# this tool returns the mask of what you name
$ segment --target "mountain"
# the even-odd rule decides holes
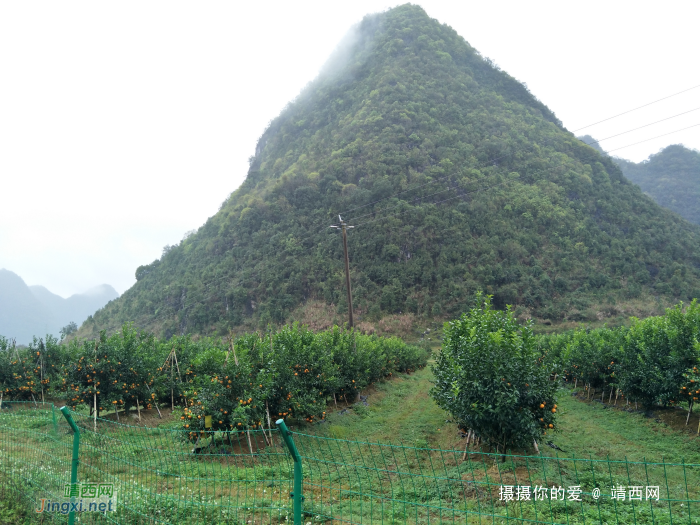
[[[107,284],[103,284],[92,288],[81,294],[75,294],[65,299],[51,292],[47,288],[38,285],[29,287],[30,291],[42,304],[46,306],[60,329],[72,321],[79,324],[119,295],[113,287]]]
[[[0,269],[0,334],[7,337],[14,338],[20,344],[28,344],[34,335],[41,336],[47,333],[52,333],[55,327],[49,309],[37,299],[21,278],[16,274],[5,269]]]
[[[29,344],[33,336],[42,337],[48,334],[58,336],[62,328],[72,322],[79,324],[119,295],[114,288],[106,284],[95,287],[82,294],[75,294],[66,299],[54,294],[42,286],[27,286],[20,276],[5,269],[0,269],[0,335],[15,339],[20,344]]]
[[[344,39],[318,77],[272,121],[259,140],[245,181],[200,229],[175,246],[166,248],[161,258],[136,270],[136,285],[85,322],[78,334],[88,338],[101,329],[115,330],[126,320],[165,336],[187,332],[209,334],[299,320],[318,326],[345,318],[346,306],[342,241],[336,229],[339,214],[353,226],[348,238],[355,311],[361,328],[369,330],[393,323],[402,332],[429,319],[444,319],[468,307],[476,289],[493,294],[495,306],[514,305],[516,315],[553,320],[592,320],[633,312],[644,316],[663,303],[700,296],[700,229],[660,207],[625,178],[612,159],[581,143],[525,86],[484,58],[451,28],[432,19],[419,6],[403,5],[366,18]]]
[[[607,155],[607,153],[592,136],[588,135],[577,137],[583,142],[597,151],[602,154]]]
[[[635,163],[621,159],[615,159],[625,176],[637,185],[658,204],[675,212],[689,221],[700,225],[700,152],[689,149],[681,145],[671,145],[640,163]]]

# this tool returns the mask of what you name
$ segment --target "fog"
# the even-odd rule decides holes
[[[121,294],[135,282],[134,269],[159,257],[165,244],[177,244],[187,231],[200,227],[246,176],[247,162],[268,122],[315,77],[347,31],[367,13],[381,11],[394,3],[359,1],[341,3],[313,2],[246,4],[218,1],[197,4],[168,1],[106,3],[33,1],[0,3],[0,173],[3,197],[0,206],[0,266],[19,274],[29,285],[42,285],[64,297],[108,282]],[[700,9],[698,2],[667,2],[646,10],[637,2],[589,2],[585,4],[554,2],[425,2],[420,3],[431,16],[451,26],[479,51],[522,82],[573,131],[610,116],[700,84],[695,57],[699,48],[696,22]],[[700,123],[700,112],[694,112],[602,142],[602,148],[637,162],[673,142],[700,149],[700,126],[652,140],[647,139]],[[699,88],[616,119],[578,131],[599,140],[700,106]]]

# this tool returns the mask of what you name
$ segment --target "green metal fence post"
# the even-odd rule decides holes
[[[79,460],[80,432],[71,415],[70,410],[67,406],[62,406],[60,410],[66,419],[68,423],[74,432],[71,469],[71,486],[77,483],[77,472]],[[71,510],[69,513],[68,525],[73,525],[75,521],[75,512]]]
[[[302,521],[302,503],[303,499],[302,492],[302,471],[301,458],[288,429],[283,419],[278,419],[275,424],[279,427],[283,439],[286,445],[289,450],[294,462],[294,478],[293,493],[290,495],[293,499],[293,503],[294,525],[301,525]]]

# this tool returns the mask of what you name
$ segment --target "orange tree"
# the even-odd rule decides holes
[[[396,338],[381,338],[357,334],[337,328],[315,334],[306,327],[295,325],[282,328],[275,333],[245,335],[237,339],[232,346],[213,339],[203,339],[198,342],[202,347],[184,372],[186,409],[180,417],[184,428],[190,439],[197,440],[203,430],[241,431],[271,424],[279,418],[292,418],[312,423],[325,417],[326,403],[333,395],[348,395],[348,400],[353,402],[358,392],[373,381],[397,371],[413,370],[425,365],[427,355],[422,349],[411,347]],[[211,427],[206,426],[207,416],[211,416]]]
[[[249,368],[239,361],[237,365],[234,359],[227,360],[227,353],[222,347],[212,345],[198,354],[192,361],[186,372],[188,382],[184,391],[185,405],[181,418],[183,427],[190,439],[195,440],[200,436],[200,432],[206,430],[235,431],[249,429],[250,413],[252,399],[244,398],[247,391],[245,387],[248,378]],[[205,425],[207,415],[212,418],[211,427]]]
[[[86,405],[92,410],[97,404],[97,414],[108,409],[128,409],[136,406],[137,402],[146,407],[155,396],[154,389],[155,373],[157,369],[154,353],[156,342],[153,336],[144,332],[139,332],[129,325],[124,325],[121,332],[108,337],[104,331],[100,333],[100,338],[94,341],[72,342],[68,352],[73,357],[63,365],[64,382],[63,387],[68,396],[70,406]]]
[[[440,407],[451,413],[461,429],[470,429],[487,444],[504,452],[510,448],[528,448],[545,433],[555,429],[557,407],[555,397],[556,383],[550,379],[551,371],[538,362],[539,355],[531,325],[519,326],[509,308],[505,311],[493,311],[490,297],[478,293],[476,299],[477,306],[454,321],[445,324],[442,351],[438,354],[433,370],[435,374],[435,385],[431,390],[431,395]]]
[[[106,355],[102,353],[105,349],[99,347],[107,342],[105,333],[101,332],[99,339],[94,341],[72,341],[68,352],[73,358],[63,364],[63,382],[62,386],[68,400],[68,405],[75,410],[78,406],[83,405],[90,407],[91,414],[96,402],[98,403],[98,414],[99,412],[99,401],[97,397],[106,389],[113,385],[106,378],[109,374],[107,370],[110,364]]]
[[[13,357],[10,353],[14,346],[10,341],[4,337],[0,336],[0,396],[9,399],[11,394],[11,388],[14,393],[15,381],[11,364]]]
[[[33,375],[39,382],[39,388],[43,399],[45,394],[55,392],[60,390],[61,369],[61,364],[66,361],[64,351],[57,338],[47,334],[46,339],[38,339],[34,337],[27,350],[30,359],[34,361]]]
[[[580,383],[595,391],[604,390],[617,384],[620,368],[620,362],[625,333],[624,329],[611,329],[603,328],[591,330],[576,330],[570,336],[561,357],[565,365],[565,370]]]
[[[160,340],[156,346],[157,350],[151,356],[157,361],[155,369],[155,384],[153,388],[157,401],[162,405],[184,405],[184,391],[187,386],[188,377],[184,374],[189,370],[193,358],[206,346],[207,338],[200,339],[198,343],[193,341],[190,335],[174,336],[168,340]]]
[[[63,348],[55,337],[47,335],[45,339],[34,338],[28,347],[17,348],[15,344],[0,336],[0,389],[5,399],[22,400],[32,399],[36,401],[45,400],[47,395],[52,395],[60,391],[62,363],[66,362],[67,358]]]
[[[692,410],[693,405],[700,400],[700,371],[696,365],[693,369],[688,369],[683,375],[683,382],[679,390],[678,397],[681,402],[688,402],[688,409],[689,415]]]
[[[212,340],[207,342],[208,348],[195,357],[185,374],[188,382],[185,394],[187,405],[181,418],[190,439],[196,439],[203,430],[239,431],[268,426],[268,416],[272,422],[280,418],[294,417],[310,421],[323,418],[326,392],[325,385],[331,353],[316,340],[315,335],[306,328],[286,327],[274,335],[250,334],[239,338],[230,349]],[[206,416],[211,416],[211,427],[206,427]]]
[[[26,400],[41,401],[41,394],[43,386],[41,372],[42,357],[40,351],[32,350],[25,348],[17,348],[15,344],[5,340],[3,355],[2,369],[0,373],[0,382],[3,387],[3,396],[8,400]]]
[[[633,319],[633,324],[625,336],[619,374],[619,385],[623,392],[632,399],[637,400],[648,410],[655,404],[669,405],[677,402],[679,389],[685,384],[687,371],[697,366],[699,356],[700,306],[695,299],[684,311],[682,303],[666,310],[666,315],[659,317],[652,317],[642,320]]]

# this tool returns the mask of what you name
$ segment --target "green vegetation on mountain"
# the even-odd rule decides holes
[[[494,306],[514,305],[514,314],[558,321],[594,320],[624,306],[666,304],[700,295],[700,229],[659,207],[625,178],[613,160],[588,147],[564,129],[553,113],[521,84],[483,57],[452,29],[429,18],[419,6],[405,5],[365,18],[342,43],[320,75],[274,119],[259,140],[246,180],[196,233],[164,251],[163,257],[136,270],[137,284],[83,324],[78,336],[95,337],[99,329],[117,330],[126,320],[166,336],[178,333],[224,333],[229,329],[304,319],[306,305],[321,304],[330,321],[341,321],[346,311],[342,244],[336,231],[328,228],[340,214],[356,227],[349,235],[350,263],[355,305],[361,329],[390,314],[403,315],[413,322],[432,317],[442,318],[466,310],[477,289],[493,295]]]
[[[648,195],[658,204],[675,212],[689,221],[700,225],[700,152],[689,149],[681,145],[670,145],[644,162],[635,163],[621,159],[615,159],[625,176],[630,180],[641,187],[642,191]]]
[[[477,306],[457,319],[446,324],[444,343],[434,365],[435,385],[430,392],[436,403],[450,414],[464,431],[472,431],[487,444],[502,451],[512,448],[526,449],[556,427],[556,394],[558,384],[551,380],[552,370],[548,363],[542,363],[537,348],[537,341],[533,334],[531,322],[523,326],[514,319],[511,310],[493,311],[490,298],[477,293]]]

